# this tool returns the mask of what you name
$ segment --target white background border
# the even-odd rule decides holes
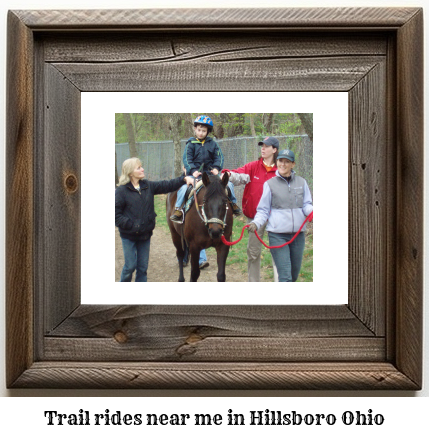
[[[91,93],[83,92],[82,99],[81,196],[82,200],[81,227],[82,259],[81,267],[82,304],[347,304],[348,288],[348,94],[344,92],[239,92],[219,92],[201,93],[197,92],[101,93]],[[248,283],[237,286],[226,268],[227,282],[223,284],[215,283],[189,283],[190,267],[185,270],[186,283],[114,283],[115,253],[113,224],[114,210],[114,191],[110,177],[114,153],[115,123],[115,113],[162,113],[166,112],[197,113],[245,112],[264,113],[313,113],[314,132],[313,179],[313,195],[315,202],[313,272],[313,282],[299,283]],[[172,257],[165,261],[164,268],[178,270],[173,242],[171,246]],[[151,254],[156,250],[156,244],[151,243]],[[210,268],[217,268],[216,264],[211,263]]]

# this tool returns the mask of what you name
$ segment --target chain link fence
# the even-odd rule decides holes
[[[174,178],[174,145],[172,140],[164,141],[140,142],[136,144],[138,156],[142,163],[145,170],[145,177],[149,180],[161,180]],[[255,137],[235,137],[216,140],[221,149],[224,156],[224,168],[231,169],[235,169],[243,166],[247,163],[256,160],[260,158],[260,148],[258,145],[259,138]],[[280,146],[280,150],[285,149],[290,149],[295,153],[296,161],[295,170],[297,174],[305,178],[309,186],[311,193],[313,193],[313,144],[307,135],[287,135],[285,136],[274,136],[279,140]],[[129,143],[118,143],[116,146],[116,163],[119,177],[121,172],[122,162],[130,157],[129,147]],[[244,189],[242,185],[235,188],[235,193],[240,206]],[[181,140],[181,157],[182,157],[187,140]]]

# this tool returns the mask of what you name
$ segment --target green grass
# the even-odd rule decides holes
[[[155,198],[155,211],[157,215],[156,220],[156,225],[157,227],[161,227],[167,232],[169,232],[169,229],[166,217],[166,201],[167,195],[156,195]]]
[[[242,272],[247,274],[247,249],[248,233],[246,229],[240,242],[231,246],[226,265],[235,264],[240,266]],[[313,237],[311,231],[306,237],[305,247],[302,265],[298,282],[313,282]],[[157,195],[155,198],[155,210],[157,214],[156,225],[162,228],[168,233],[169,231],[166,215],[166,195]],[[261,273],[265,281],[273,281],[273,276],[272,259],[270,250],[263,246],[261,256]],[[242,216],[233,220],[233,226],[232,241],[237,241],[240,237],[242,229],[246,224],[246,218]],[[268,237],[265,232],[263,240],[268,246]],[[215,250],[212,247],[207,250]]]
[[[307,234],[306,239],[304,253],[299,277],[297,281],[300,282],[313,282],[313,234]]]

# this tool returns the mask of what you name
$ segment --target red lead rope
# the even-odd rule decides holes
[[[306,222],[311,222],[313,218],[313,212],[311,212],[306,218],[300,228],[292,238],[291,240],[281,245],[277,246],[271,246],[266,245],[257,232],[255,232],[256,235],[259,240],[266,248],[273,249],[279,248],[283,247],[292,243],[297,236],[301,231]],[[238,240],[231,242],[227,241],[223,234],[221,237],[222,242],[226,245],[231,246],[236,244],[241,241],[242,237],[243,239],[244,230],[250,226],[251,225],[247,225],[243,227],[240,238]]]

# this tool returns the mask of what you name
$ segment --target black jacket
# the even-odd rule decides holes
[[[134,240],[146,240],[151,237],[155,224],[154,195],[172,192],[178,189],[185,183],[184,178],[184,174],[176,179],[154,182],[155,181],[140,180],[140,192],[133,186],[131,182],[116,188],[115,195],[115,224],[118,228],[122,238]]]
[[[192,175],[196,170],[197,172],[204,162],[204,166],[201,172],[206,172],[211,174],[210,170],[215,167],[219,172],[222,170],[224,162],[224,158],[221,150],[216,141],[207,136],[203,146],[200,141],[193,137],[189,138],[186,144],[183,156],[183,161],[187,175]]]

